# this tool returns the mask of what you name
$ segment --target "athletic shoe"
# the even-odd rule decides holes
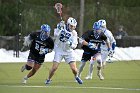
[[[91,80],[92,78],[93,77],[88,75],[88,76],[84,78],[87,80]]]
[[[45,84],[50,84],[52,80],[49,80],[49,79],[45,81]]]
[[[23,84],[26,84],[28,79],[26,76],[25,76],[22,81]]]
[[[97,76],[98,76],[100,80],[104,80],[104,77],[102,76],[103,75],[98,73]]]
[[[83,84],[83,81],[78,77],[75,78],[76,80],[79,84]]]
[[[25,66],[25,65],[21,67],[21,72],[22,72],[26,69]]]

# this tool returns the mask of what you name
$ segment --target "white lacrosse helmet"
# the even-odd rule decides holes
[[[97,21],[99,22],[99,23],[101,27],[107,28],[106,27],[106,21],[102,19]]]
[[[67,21],[67,24],[70,25],[77,27],[75,26],[77,26],[77,22],[74,18],[70,17],[69,17]]]

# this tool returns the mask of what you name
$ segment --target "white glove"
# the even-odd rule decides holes
[[[32,41],[30,38],[29,34],[28,36],[25,36],[24,39],[24,43],[23,44],[24,46],[28,46],[29,47]]]
[[[87,46],[91,49],[94,50],[97,48],[96,44],[94,43],[89,42]]]
[[[65,25],[65,23],[66,22],[62,21],[61,22],[57,24],[57,27],[59,30],[64,29]]]
[[[69,41],[66,41],[66,43],[70,48],[75,49],[77,45],[73,44],[71,40],[67,40]]]
[[[46,48],[40,48],[39,54],[42,55],[52,52],[52,49]]]
[[[72,44],[72,41],[68,40],[67,42],[66,40],[66,44],[69,46],[73,45]]]

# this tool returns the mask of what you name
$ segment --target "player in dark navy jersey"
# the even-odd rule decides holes
[[[93,64],[93,60],[94,61],[96,60],[98,64],[97,69],[98,67],[98,72],[102,72],[101,71],[102,63],[101,56],[101,52],[100,54],[101,50],[100,47],[102,42],[106,42],[108,47],[108,50],[110,50],[110,45],[107,38],[101,30],[102,30],[99,24],[97,23],[99,22],[95,22],[93,26],[93,30],[88,30],[90,31],[85,32],[79,40],[79,41],[82,45],[82,49],[84,50],[83,55],[82,57],[80,66],[78,75],[80,78],[81,72],[82,72],[85,65],[88,60],[90,60],[91,64]],[[92,76],[92,75],[93,74],[89,75]],[[100,78],[102,78],[101,75]],[[91,71],[90,69],[89,71]],[[102,73],[98,73],[100,74]]]
[[[52,52],[52,51],[54,47],[54,42],[52,38],[50,36],[50,31],[51,29],[49,25],[45,24],[44,23],[41,27],[41,30],[36,32],[34,32],[30,34],[26,37],[25,38],[23,45],[26,46],[30,46],[30,50],[27,62],[23,67],[22,65],[21,71],[23,72],[25,70],[31,70],[23,79],[22,83],[26,83],[28,78],[29,78],[35,74],[41,66],[41,65],[44,61],[45,57],[45,54]]]

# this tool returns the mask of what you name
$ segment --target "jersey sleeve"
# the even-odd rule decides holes
[[[71,33],[73,33],[72,42],[71,48],[72,47],[74,50],[77,46],[78,42],[77,38],[78,36],[77,37],[77,32],[75,30]]]
[[[54,37],[58,37],[60,34],[61,32],[62,31],[57,28],[55,28],[54,31]]]
[[[109,42],[112,43],[116,43],[116,41],[113,35],[110,31],[108,31],[108,35],[107,33],[109,40]]]

